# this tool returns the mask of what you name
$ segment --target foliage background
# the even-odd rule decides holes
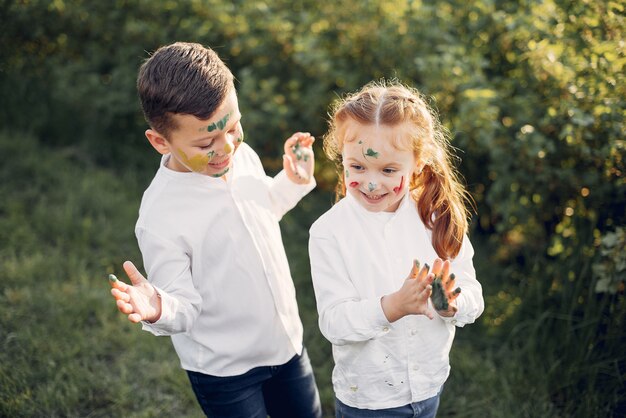
[[[169,341],[141,332],[118,314],[108,294],[107,273],[120,273],[124,259],[140,260],[133,233],[139,200],[159,161],[143,137],[144,126],[134,87],[138,65],[158,46],[179,40],[200,42],[216,49],[236,75],[246,138],[259,153],[270,174],[279,170],[282,140],[295,130],[307,130],[322,139],[328,105],[336,98],[374,79],[396,77],[416,87],[431,98],[458,149],[459,166],[477,206],[470,233],[476,250],[475,264],[485,291],[486,311],[476,324],[458,331],[451,357],[452,373],[444,392],[439,417],[620,417],[626,414],[626,336],[624,283],[626,279],[626,195],[624,151],[625,78],[624,1],[581,0],[462,1],[370,0],[359,2],[312,1],[120,0],[0,0],[0,337],[0,416],[197,416],[201,415]],[[308,226],[333,203],[334,169],[323,157],[318,140],[317,189],[283,220],[282,225],[306,332],[305,339],[314,365],[326,415],[332,416],[331,347],[319,333],[306,251]]]

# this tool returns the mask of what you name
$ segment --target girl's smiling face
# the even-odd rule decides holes
[[[395,212],[408,190],[410,181],[414,173],[418,168],[418,162],[410,145],[410,125],[406,123],[394,126],[370,124],[362,124],[351,119],[343,122],[343,148],[342,152],[346,190],[367,210],[373,212]]]

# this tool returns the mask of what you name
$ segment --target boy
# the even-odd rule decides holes
[[[244,142],[233,76],[215,52],[198,44],[176,43],[158,49],[139,70],[137,85],[145,117],[150,127],[145,134],[151,145],[163,156],[158,171],[143,197],[136,226],[136,234],[149,281],[128,261],[123,264],[132,286],[112,278],[113,293],[119,310],[133,322],[142,322],[144,329],[156,335],[169,335],[205,415],[214,417],[321,417],[320,402],[309,359],[302,345],[302,326],[298,314],[295,295],[278,223],[282,216],[314,187],[312,137],[307,133],[295,133],[285,143],[284,170],[273,178],[267,177],[255,152]]]

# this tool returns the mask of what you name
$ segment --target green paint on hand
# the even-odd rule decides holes
[[[302,149],[298,140],[291,148],[292,151],[296,157],[296,158],[298,161],[303,159],[303,156]]]
[[[363,155],[366,157],[378,158],[379,154],[379,153],[370,148],[368,148],[366,152]]]
[[[432,289],[431,298],[434,308],[439,311],[445,311],[449,309],[448,299],[445,293],[443,286],[442,280],[442,276],[437,276],[432,283]]]
[[[112,283],[116,282],[117,281],[118,281],[117,277],[113,274],[109,274],[108,276],[108,280]]]

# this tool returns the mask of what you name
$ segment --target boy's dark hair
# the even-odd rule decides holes
[[[177,42],[157,49],[152,56],[147,59],[140,68],[137,80],[137,88],[145,118],[150,127],[166,137],[177,127],[171,116],[175,114],[189,114],[201,119],[208,119],[223,101],[225,97],[234,86],[232,73],[213,50],[196,43]]]

